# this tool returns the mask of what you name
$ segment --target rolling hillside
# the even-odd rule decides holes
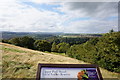
[[[37,68],[38,63],[54,63],[59,64],[57,63],[62,64],[88,64],[90,63],[86,63],[82,61],[81,61],[65,56],[49,53],[42,52],[28,49],[12,45],[3,43],[0,43],[0,47],[1,46],[0,50],[2,53],[2,73],[3,73],[2,77],[5,78],[35,78],[36,74]],[[103,78],[117,78],[119,77],[120,79],[120,74],[116,73],[113,73],[101,68],[100,69],[102,73]]]

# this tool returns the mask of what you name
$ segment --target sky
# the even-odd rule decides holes
[[[118,29],[118,1],[116,0],[111,0],[107,2],[104,1],[106,0],[101,0],[101,2],[97,0],[98,1],[92,0],[94,1],[89,2],[86,0],[84,2],[80,1],[70,0],[65,1],[61,0],[58,1],[52,0],[48,2],[49,1],[33,0],[0,0],[0,31],[4,31],[23,32],[55,32],[74,33],[106,33],[110,31],[108,30],[114,29],[116,32]]]

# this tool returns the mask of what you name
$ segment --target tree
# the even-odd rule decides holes
[[[20,37],[10,39],[9,42],[9,43],[19,46],[28,48],[33,49],[34,48],[33,44],[35,40],[33,38],[26,36],[22,37],[18,38]]]
[[[19,44],[23,47],[24,47],[32,49],[34,48],[34,44],[35,40],[32,38],[27,36],[23,36],[25,37],[19,38],[20,39],[20,43],[22,44]]]
[[[70,47],[71,46],[67,43],[62,42],[64,43],[59,43],[58,46],[58,52],[61,53],[66,53],[66,52]]]
[[[13,38],[8,41],[8,42],[17,46],[20,46],[20,41],[18,37],[14,38]]]
[[[52,45],[51,51],[56,52],[58,51],[58,48],[56,43],[54,42]]]
[[[44,51],[51,51],[51,45],[48,41],[44,40],[37,40],[34,42],[34,46],[37,50]]]
[[[111,33],[115,31],[113,30],[112,28],[109,32]]]

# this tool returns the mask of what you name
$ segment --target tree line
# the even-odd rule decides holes
[[[2,42],[16,45],[17,46],[19,46],[31,49],[42,51],[45,52],[43,51],[47,51],[52,52],[50,51],[55,52],[62,53],[66,53],[66,52],[70,47],[69,43],[61,42],[63,43],[58,43],[54,42],[50,43],[49,41],[45,40],[35,40],[34,38],[26,36],[22,37],[19,37],[13,38],[9,40],[2,40]]]
[[[23,47],[37,50],[42,51],[47,51],[52,52],[50,51],[55,52],[62,53],[66,53],[66,52],[70,47],[72,45],[77,44],[81,44],[89,40],[90,38],[85,37],[83,38],[84,37],[80,38],[67,38],[66,36],[66,38],[54,36],[55,37],[52,37],[44,39],[40,40],[42,39],[38,40],[38,38],[36,41],[36,39],[29,36],[25,36],[23,37],[18,37],[12,38],[8,40],[7,39],[3,39],[2,42],[9,43],[10,44],[14,44],[14,45]]]
[[[84,43],[92,38],[88,37],[78,37],[74,38],[70,37],[62,37],[55,36],[51,37],[44,39],[46,40],[51,43],[51,44],[55,42],[57,44],[65,42],[63,43],[69,43],[70,45],[79,44],[80,44]]]

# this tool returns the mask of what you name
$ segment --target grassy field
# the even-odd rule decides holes
[[[33,50],[20,47],[8,44],[2,43],[0,43],[1,46],[0,50],[2,54],[1,53],[2,59],[2,77],[5,78],[35,78],[36,76],[37,67],[38,63],[46,63],[63,64],[90,64],[82,61],[81,61],[65,56],[63,55],[65,54],[60,55],[56,53],[50,53],[37,51]],[[107,71],[107,70],[100,68],[103,78],[117,78],[119,77],[120,79],[120,74]],[[1,62],[0,64],[1,66]]]

